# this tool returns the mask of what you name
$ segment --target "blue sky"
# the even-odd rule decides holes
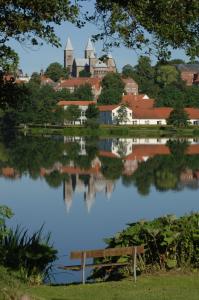
[[[33,71],[39,72],[42,68],[45,70],[48,65],[53,62],[58,62],[63,64],[63,52],[66,42],[68,36],[70,36],[75,52],[75,56],[80,58],[84,56],[84,52],[85,46],[89,37],[93,34],[97,33],[97,30],[95,26],[90,24],[81,29],[76,28],[75,26],[65,21],[61,26],[56,26],[55,31],[60,39],[62,44],[61,48],[52,47],[51,45],[44,43],[44,45],[39,47],[33,47],[28,45],[28,43],[22,45],[15,41],[11,41],[10,44],[15,50],[19,54],[20,60],[20,67],[24,73],[28,73],[30,76]],[[128,49],[124,47],[114,48],[111,50],[119,71],[126,64],[136,65],[140,53],[137,53],[133,50]],[[103,54],[102,49],[103,47],[102,42],[99,42],[94,45],[99,56]],[[173,52],[173,58],[178,58],[187,59],[182,51],[177,51]],[[155,58],[151,57],[152,61],[155,62]]]

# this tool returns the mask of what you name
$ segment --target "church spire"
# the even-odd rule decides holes
[[[90,38],[89,37],[85,50],[85,58],[87,59],[91,57],[89,56],[94,56],[94,54],[95,50]]]
[[[94,48],[90,38],[89,37],[86,47],[86,49],[84,50],[89,51],[94,51]]]
[[[71,42],[70,37],[68,37],[66,45],[65,50],[68,50],[73,51],[73,47]]]

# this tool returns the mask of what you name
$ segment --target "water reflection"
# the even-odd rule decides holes
[[[87,210],[89,212],[95,201],[97,193],[104,193],[109,200],[120,177],[124,186],[135,186],[140,194],[145,195],[149,195],[152,185],[159,191],[173,190],[178,191],[186,187],[196,190],[199,186],[199,139],[188,139],[148,138],[120,138],[106,139],[74,137],[24,137],[20,136],[6,143],[0,142],[0,172],[3,177],[15,180],[19,179],[24,175],[28,175],[33,179],[42,178],[47,182],[50,187],[57,188],[62,185],[63,187],[63,197],[66,207],[68,213],[73,205],[74,194],[79,193],[83,194]]]

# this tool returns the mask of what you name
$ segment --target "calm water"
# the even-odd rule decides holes
[[[150,219],[167,214],[175,214],[179,216],[194,211],[199,211],[199,199],[198,195],[199,179],[199,141],[192,139],[187,140],[149,139],[88,139],[64,137],[45,137],[41,138],[23,137],[18,137],[12,140],[0,142],[0,170],[1,176],[0,203],[7,205],[13,209],[15,216],[8,222],[12,225],[20,224],[32,232],[38,229],[41,225],[45,223],[45,231],[53,233],[51,237],[55,247],[59,250],[59,259],[55,264],[75,264],[71,261],[68,256],[71,250],[94,249],[106,246],[103,239],[111,236],[124,228],[127,223],[141,219]],[[75,272],[62,272],[54,268],[56,282],[80,280],[80,275]]]

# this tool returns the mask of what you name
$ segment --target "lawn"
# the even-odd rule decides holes
[[[145,276],[139,277],[136,284],[131,280],[125,280],[117,282],[111,282],[91,284],[81,285],[82,284],[65,286],[44,286],[28,288],[26,291],[27,294],[31,295],[37,299],[66,300],[104,300],[108,299],[113,300],[130,300],[134,299],[139,300],[186,300],[199,300],[199,274],[183,275],[167,275]]]

